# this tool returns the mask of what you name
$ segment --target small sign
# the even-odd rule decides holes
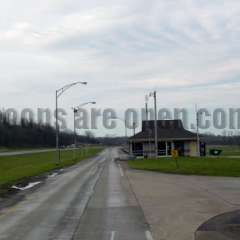
[[[176,149],[172,150],[172,157],[175,158],[179,157],[179,155],[178,150],[174,150]]]

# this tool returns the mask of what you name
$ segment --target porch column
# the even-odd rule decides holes
[[[169,142],[165,141],[165,146],[166,152],[165,156],[167,157],[168,155],[168,143]]]
[[[133,141],[129,142],[129,153],[132,154],[133,152],[133,145],[132,147],[133,142],[131,142]]]

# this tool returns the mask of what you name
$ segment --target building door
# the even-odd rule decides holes
[[[133,154],[136,156],[143,156],[143,143],[133,143]]]
[[[161,156],[166,156],[166,142],[159,142],[158,145],[158,155]]]

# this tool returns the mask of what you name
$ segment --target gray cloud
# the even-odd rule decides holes
[[[116,108],[132,106],[142,107],[145,93],[156,88],[164,98],[159,97],[164,106],[170,105],[189,104],[199,103],[204,105],[213,104],[219,105],[223,104],[236,105],[239,101],[239,95],[236,89],[239,85],[240,65],[240,13],[240,2],[233,0],[197,1],[193,0],[147,1],[108,0],[103,2],[91,0],[87,1],[59,0],[34,2],[29,0],[15,1],[11,0],[3,3],[0,11],[2,20],[0,24],[1,76],[0,99],[2,103],[20,107],[25,104],[36,106],[40,104],[54,106],[53,99],[55,89],[71,81],[79,80],[90,81],[87,90],[73,89],[65,98],[63,106],[75,105],[79,90],[81,94],[80,102],[92,98],[99,101],[101,106],[109,105]]]

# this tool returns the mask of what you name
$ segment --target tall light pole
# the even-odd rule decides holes
[[[72,108],[74,113],[74,144],[75,148],[74,153],[74,159],[76,159],[76,155],[77,141],[77,134],[76,129],[77,131],[76,124],[76,115],[81,108],[82,107],[89,104],[96,104],[96,102],[87,102],[85,103],[78,105],[80,106],[74,107]]]
[[[135,136],[136,132],[136,122],[133,122],[133,136]]]
[[[148,96],[147,94],[145,97],[145,107],[146,117],[146,121],[148,121],[148,99],[149,101]]]
[[[154,124],[155,140],[155,158],[159,157],[158,156],[158,136],[157,121],[157,100],[156,91],[155,91],[151,93],[150,92],[149,96],[154,98],[154,113],[155,117]]]
[[[149,97],[147,94],[145,97],[145,103],[146,119],[146,125],[148,137],[148,142],[149,154],[150,156],[151,150],[151,146],[150,133],[149,122],[148,122],[150,118],[149,117],[149,112],[148,105]]]
[[[78,84],[88,85],[87,84],[87,82],[83,82],[77,81],[79,82],[73,82],[75,83],[68,84],[57,90],[56,91],[56,97],[55,95],[56,99],[55,98],[56,102],[56,108],[55,112],[56,118],[56,159],[58,164],[60,164],[60,156],[59,139],[59,131],[58,114],[58,100],[61,95],[70,88]]]
[[[200,149],[200,143],[199,128],[199,116],[200,112],[199,114],[197,105],[195,105],[196,117],[196,125],[197,131],[196,129],[197,135],[197,156],[199,157],[201,156]]]

